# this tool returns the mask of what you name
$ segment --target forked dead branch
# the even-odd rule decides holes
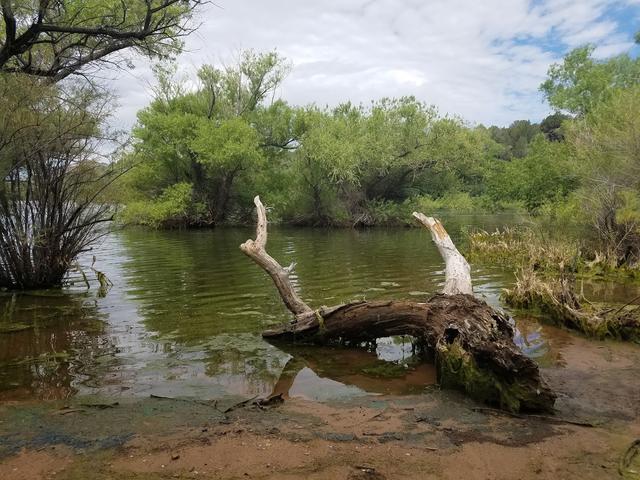
[[[466,260],[459,252],[439,220],[414,212],[413,216],[428,229],[445,262],[445,284],[443,292],[423,302],[398,300],[378,301],[360,301],[329,307],[312,308],[303,301],[295,290],[289,278],[293,265],[285,269],[267,253],[267,218],[265,208],[257,195],[254,200],[258,215],[256,239],[247,241],[240,246],[241,250],[269,274],[287,308],[294,315],[291,322],[278,328],[262,332],[265,339],[311,343],[324,343],[341,340],[353,343],[370,341],[383,337],[399,335],[411,335],[423,347],[427,357],[435,362],[440,386],[461,389],[474,398],[513,412],[528,411],[552,411],[556,396],[541,377],[537,364],[523,354],[513,341],[514,329],[508,318],[473,295],[470,269]]]

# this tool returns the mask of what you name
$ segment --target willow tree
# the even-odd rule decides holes
[[[370,213],[375,204],[398,204],[412,197],[428,194],[436,197],[452,190],[471,190],[478,181],[491,139],[481,131],[467,128],[460,120],[440,116],[435,109],[411,97],[403,97],[395,99],[384,98],[368,106],[345,103],[331,109],[323,109],[313,106],[298,110],[294,124],[298,147],[293,158],[297,194],[289,201],[299,213],[291,215],[291,221],[316,225],[337,224],[370,224],[380,220]]]
[[[137,193],[136,201],[127,206],[124,217],[127,221],[163,227],[181,225],[192,226],[219,225],[227,220],[234,209],[234,199],[238,182],[250,180],[264,163],[269,150],[275,148],[286,148],[286,134],[275,132],[264,125],[264,120],[274,120],[274,115],[264,114],[273,108],[266,103],[288,71],[288,63],[274,52],[260,53],[243,51],[237,62],[224,67],[203,66],[198,73],[198,88],[190,91],[172,69],[158,69],[158,86],[155,99],[148,107],[138,113],[138,123],[134,129],[135,149],[133,156],[139,165],[128,180],[131,190]],[[282,104],[276,101],[273,113]]]
[[[93,88],[91,74],[104,63],[121,65],[124,57],[115,55],[128,49],[147,56],[163,58],[178,52],[181,46],[181,38],[190,31],[189,22],[193,9],[202,2],[198,0],[99,0],[0,0],[2,18],[0,22],[0,192],[0,288],[20,289],[41,288],[59,285],[79,253],[88,248],[105,230],[99,227],[109,222],[112,212],[101,196],[118,173],[100,160],[101,142],[105,136],[104,121],[109,112],[109,98],[102,90]],[[84,78],[75,80],[69,77],[74,74]]]

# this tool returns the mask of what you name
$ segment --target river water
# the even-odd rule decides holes
[[[250,397],[280,392],[315,400],[336,399],[374,393],[416,393],[435,382],[435,370],[413,358],[410,338],[381,339],[373,349],[275,346],[261,340],[260,331],[290,319],[269,278],[240,251],[238,245],[253,235],[252,229],[228,229],[162,232],[128,229],[112,233],[80,262],[93,287],[87,290],[79,274],[72,275],[73,284],[63,290],[20,294],[0,293],[0,400],[61,399],[89,393],[109,397],[158,395],[210,399],[232,396]],[[310,306],[332,305],[355,299],[425,299],[442,288],[443,263],[427,232],[420,229],[339,230],[271,228],[268,251],[284,265],[297,261],[293,282]],[[525,352],[543,364],[562,364],[562,348],[572,342],[573,334],[542,324],[535,319],[516,314],[517,340]],[[491,304],[500,308],[500,291],[514,281],[510,273],[499,268],[473,265],[474,290]],[[458,216],[445,219],[445,225],[457,241],[465,228],[492,229],[519,221],[511,216]],[[586,294],[598,300],[623,301],[639,294],[638,287],[604,284],[586,285]],[[95,256],[95,268],[105,273],[113,284],[106,295],[101,293],[90,267]]]

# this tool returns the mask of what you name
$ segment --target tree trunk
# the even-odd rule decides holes
[[[513,342],[514,329],[508,317],[473,296],[469,265],[456,248],[442,225],[437,219],[414,213],[414,217],[428,228],[446,263],[444,292],[423,302],[399,301],[383,301],[357,302],[314,310],[300,299],[289,280],[289,274],[293,266],[285,269],[266,253],[267,227],[266,210],[257,196],[255,202],[258,212],[257,241],[248,240],[240,248],[271,276],[285,304],[294,316],[293,321],[276,329],[263,332],[265,339],[314,343],[337,341],[359,343],[393,335],[412,335],[436,364],[440,386],[462,389],[472,397],[510,411],[551,411],[556,397],[541,377],[537,364],[523,354]]]
[[[216,202],[214,219],[214,223],[218,225],[224,222],[227,217],[227,210],[233,184],[235,177],[239,170],[239,166],[230,171],[230,172],[223,174],[219,187],[216,194]]]

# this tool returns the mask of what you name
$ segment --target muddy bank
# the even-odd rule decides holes
[[[458,394],[429,387],[420,395],[401,396],[377,395],[323,403],[288,397],[279,405],[262,407],[230,398],[211,402],[200,399],[76,397],[72,400],[40,403],[12,402],[0,406],[0,479],[124,479],[213,478],[408,479],[538,479],[575,478],[596,479],[619,478],[619,461],[629,445],[640,436],[640,347],[574,338],[553,367],[543,369],[553,388],[561,394],[554,418],[510,416],[484,408]],[[637,457],[627,470],[640,470]]]

